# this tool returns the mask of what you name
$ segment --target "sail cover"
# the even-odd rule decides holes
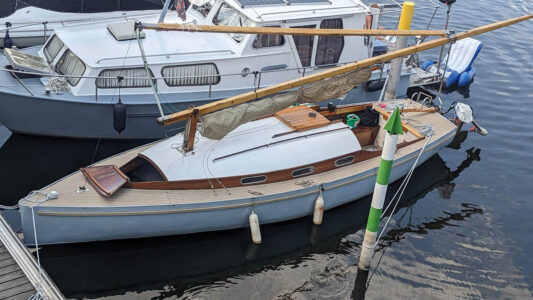
[[[365,69],[357,70],[341,75],[306,85],[296,90],[255,101],[246,103],[208,114],[199,117],[203,130],[202,135],[208,138],[218,140],[240,125],[254,120],[260,118],[269,116],[281,110],[297,103],[317,103],[342,97],[359,84],[366,82],[370,78],[371,72],[370,67]]]

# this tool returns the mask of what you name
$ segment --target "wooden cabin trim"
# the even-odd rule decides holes
[[[266,180],[257,184],[265,184],[294,179],[291,172],[308,167],[314,167],[314,173],[298,177],[301,178],[311,175],[329,171],[338,168],[334,165],[336,160],[352,155],[356,158],[351,164],[381,155],[381,151],[372,151],[360,150],[312,164],[309,164],[286,169],[262,173],[258,173],[218,178],[187,180],[160,182],[131,182],[124,187],[128,188],[149,189],[208,189],[214,187],[225,188],[256,185],[254,184],[242,184],[240,179],[259,176],[266,176]]]
[[[197,189],[226,188],[248,186],[259,184],[266,184],[289,180],[297,178],[303,178],[325,172],[344,167],[380,156],[382,151],[380,150],[374,151],[361,150],[314,163],[286,169],[262,173],[258,173],[227,177],[187,180],[171,181],[129,182],[124,185],[125,188],[155,190],[180,190]],[[244,178],[255,177],[257,176],[266,176],[266,180],[260,183],[242,184],[241,181]],[[307,167],[313,167],[314,169],[312,173],[296,177],[291,176],[293,172]],[[334,163],[338,160],[350,156],[354,156],[354,160],[350,163],[337,167]],[[415,139],[415,140],[398,144],[397,148],[399,149],[420,141],[423,139]]]

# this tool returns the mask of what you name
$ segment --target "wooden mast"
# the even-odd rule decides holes
[[[194,148],[194,144],[195,140],[198,121],[198,110],[193,107],[195,106],[191,106],[188,108],[193,110],[192,116],[188,120],[185,127],[184,134],[183,144],[182,147],[184,152],[189,152],[193,150]]]
[[[141,28],[162,31],[174,31],[197,32],[224,33],[260,34],[269,35],[309,35],[313,36],[317,35],[321,36],[325,35],[342,36],[446,36],[448,32],[441,30],[392,30],[370,29],[326,29],[304,28],[291,28],[269,27],[247,27],[229,26],[207,25],[186,24],[152,23],[143,23]]]
[[[415,53],[441,46],[454,41],[474,36],[504,27],[533,18],[533,14],[531,14],[486,25],[469,30],[456,34],[426,42],[416,45],[387,53],[383,55],[370,58],[331,69],[275,85],[242,94],[196,107],[198,115],[203,115],[226,108],[253,100],[307,84],[315,82],[352,71],[363,68],[386,62],[396,58],[403,57]],[[158,123],[163,126],[173,124],[190,118],[193,114],[193,109],[190,109],[158,118]]]

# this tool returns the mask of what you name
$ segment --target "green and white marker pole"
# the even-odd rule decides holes
[[[358,268],[363,271],[367,271],[369,269],[374,250],[382,212],[393,161],[399,134],[403,134],[402,123],[399,110],[397,107],[389,118],[384,128],[386,132],[378,173],[372,200],[360,258]]]

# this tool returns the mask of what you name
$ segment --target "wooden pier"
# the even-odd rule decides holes
[[[66,299],[48,276],[45,271],[40,268],[34,257],[27,248],[13,231],[2,215],[0,213],[0,299],[27,299],[35,295],[34,299]],[[35,296],[39,293],[40,297]]]

